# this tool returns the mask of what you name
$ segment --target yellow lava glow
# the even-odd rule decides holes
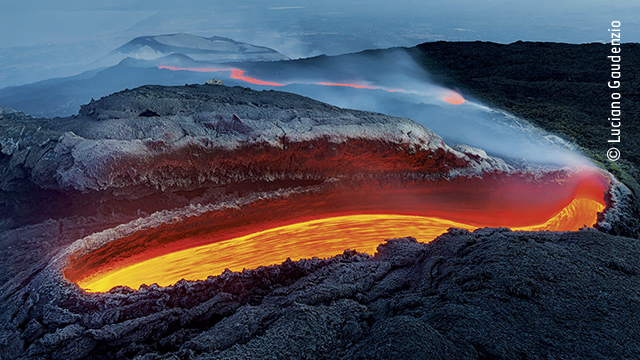
[[[113,286],[122,285],[137,288],[144,283],[148,284],[155,283],[162,286],[168,286],[182,279],[192,280],[205,279],[210,275],[218,275],[226,269],[237,271],[280,263],[289,258],[296,260],[315,257],[322,258],[334,256],[349,248],[371,254],[375,253],[376,247],[386,239],[412,236],[424,241],[430,241],[451,227],[474,229],[468,225],[430,217],[395,215],[351,215],[314,220],[275,228],[228,240],[175,252],[147,260],[113,272],[102,277],[79,282],[80,287],[88,291],[99,292],[110,290]]]
[[[281,263],[288,258],[295,260],[314,257],[325,258],[341,253],[346,249],[354,249],[358,251],[373,254],[379,244],[386,239],[411,236],[422,242],[431,241],[451,227],[473,230],[477,227],[451,221],[431,217],[400,215],[379,215],[363,214],[319,219],[271,229],[232,239],[217,242],[180,251],[149,259],[133,265],[104,274],[100,274],[78,281],[79,286],[90,292],[105,292],[118,285],[125,285],[136,289],[142,284],[156,283],[162,287],[174,284],[181,279],[192,280],[202,280],[211,275],[218,275],[226,269],[236,271]],[[578,198],[545,224],[514,229],[519,230],[576,230],[584,225],[593,225],[596,221],[596,213],[603,210],[604,206],[596,201]]]
[[[548,221],[541,225],[531,226],[526,227],[512,228],[512,230],[533,231],[542,231],[546,230],[553,231],[574,231],[578,230],[584,226],[591,226],[597,222],[597,213],[602,212],[606,207],[602,204],[593,200],[581,198],[582,199],[575,199],[559,213]]]

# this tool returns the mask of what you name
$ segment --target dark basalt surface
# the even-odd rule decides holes
[[[410,238],[391,240],[380,246],[375,257],[348,251],[328,260],[311,259],[237,273],[230,272],[198,282],[181,282],[170,288],[151,286],[135,291],[122,287],[105,294],[89,294],[53,281],[44,271],[34,276],[20,272],[33,258],[41,258],[47,253],[35,237],[3,250],[3,268],[17,270],[25,285],[10,293],[3,287],[0,318],[4,326],[0,336],[2,358],[57,359],[387,359],[395,357],[414,359],[576,359],[635,358],[640,350],[639,266],[640,247],[635,239],[611,236],[592,229],[571,233],[540,233],[512,232],[507,229],[483,229],[472,232],[452,230],[427,245]],[[38,226],[49,231],[46,241],[53,245],[71,239],[80,226],[70,223],[52,222]],[[17,280],[5,270],[1,279],[3,283]]]
[[[510,44],[500,44],[488,42],[448,42],[440,41],[421,44],[408,50],[432,75],[434,81],[459,90],[467,97],[475,98],[495,108],[500,108],[517,115],[546,130],[558,134],[581,146],[589,156],[615,175],[640,197],[640,152],[640,78],[636,69],[640,68],[640,43],[622,43],[621,48],[621,85],[619,89],[610,89],[607,84],[611,79],[611,60],[606,57],[612,55],[610,44],[578,44],[527,42],[520,41]],[[609,144],[611,124],[607,119],[611,117],[611,95],[614,91],[621,94],[622,128],[621,143]],[[611,144],[617,146],[623,155],[616,163],[607,160],[606,153]]]

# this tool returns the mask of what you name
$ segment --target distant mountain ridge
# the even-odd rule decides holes
[[[127,88],[134,88],[145,84],[168,85],[177,85],[187,83],[202,83],[202,74],[160,74],[157,65],[205,64],[210,66],[222,63],[245,62],[245,63],[290,60],[288,57],[270,48],[237,41],[229,38],[215,36],[207,38],[190,34],[180,33],[163,35],[138,37],[114,50],[102,58],[93,63],[95,69],[73,76],[49,79],[28,84],[0,89],[0,107],[9,107],[37,117],[46,117],[69,116],[77,113],[81,105],[87,103],[93,98],[99,98]]]
[[[218,62],[249,61],[270,61],[289,60],[289,58],[273,49],[267,47],[259,46],[233,40],[233,39],[215,36],[208,38],[185,33],[138,37],[113,51],[95,63],[101,66],[113,66],[128,57],[145,60],[153,60],[173,54],[180,54],[197,61]]]

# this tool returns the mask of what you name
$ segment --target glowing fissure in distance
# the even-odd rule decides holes
[[[284,86],[295,83],[289,83],[285,84],[265,81],[250,77],[245,76],[245,71],[237,68],[226,68],[222,69],[210,68],[188,68],[158,65],[158,69],[165,69],[175,71],[211,72],[220,72],[224,71],[231,72],[230,78],[258,85],[271,86]],[[315,85],[341,87],[349,87],[361,89],[382,90],[389,92],[405,92],[405,90],[399,89],[389,89],[382,87],[378,87],[346,83],[337,83],[322,82],[318,83],[311,83]]]
[[[240,69],[232,68],[221,69],[211,68],[185,68],[170,66],[163,66],[161,65],[157,67],[160,69],[166,69],[174,71],[183,71],[206,72],[217,72],[226,71],[231,72],[230,78],[239,80],[258,85],[271,86],[284,86],[284,84],[273,82],[269,82],[245,76],[245,71]]]

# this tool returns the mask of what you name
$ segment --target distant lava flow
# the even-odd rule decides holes
[[[273,82],[264,81],[254,78],[245,76],[245,71],[240,69],[232,68],[219,69],[213,68],[188,68],[158,65],[158,69],[166,69],[174,71],[212,72],[231,72],[230,78],[247,82],[252,84],[268,86],[282,86],[289,85]],[[365,85],[346,83],[339,83],[319,82],[312,84],[316,85],[342,87],[349,87],[361,89],[382,90],[389,92],[405,92],[403,89],[389,89],[382,87],[377,87]]]
[[[184,71],[207,72],[217,72],[226,71],[231,72],[230,78],[240,80],[250,83],[258,85],[271,86],[284,86],[284,84],[273,82],[269,82],[245,76],[245,71],[240,69],[232,68],[219,69],[213,68],[183,68],[171,66],[158,66],[159,69],[166,69],[174,71]]]
[[[451,104],[458,105],[462,104],[466,101],[465,100],[459,93],[449,90],[447,90],[447,93],[441,98],[445,101]]]
[[[319,83],[314,83],[317,85],[328,86],[345,87],[349,87],[361,89],[379,90],[383,90],[389,92],[405,92],[405,90],[399,89],[389,89],[381,87],[377,87],[362,85],[353,84],[345,83],[330,83],[323,82]]]
[[[312,191],[251,200],[244,205],[212,211],[151,229],[143,230],[110,242],[97,250],[73,256],[64,272],[66,278],[88,291],[101,292],[122,284],[136,289],[141,284],[171,285],[181,279],[196,280],[219,274],[226,268],[235,271],[304,258],[333,256],[347,249],[373,254],[378,244],[389,238],[412,236],[423,242],[430,241],[450,227],[469,229],[504,226],[517,230],[542,230],[565,231],[595,225],[598,212],[605,210],[604,194],[609,187],[609,178],[598,170],[582,169],[575,171],[559,170],[539,174],[492,172],[480,177],[456,177],[448,180],[418,179],[414,178],[363,180],[347,184],[329,182]]]

